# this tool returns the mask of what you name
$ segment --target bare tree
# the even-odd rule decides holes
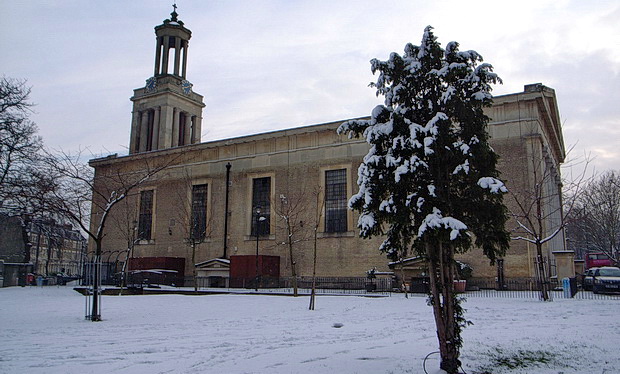
[[[74,223],[95,242],[95,263],[101,263],[102,245],[107,221],[113,208],[137,188],[151,180],[158,173],[169,166],[171,162],[153,165],[146,161],[141,169],[128,171],[124,171],[120,168],[101,168],[96,175],[89,166],[81,161],[82,153],[72,154],[61,152],[56,156],[49,155],[47,159],[47,172],[54,177],[55,189],[48,194],[40,203]],[[101,321],[99,299],[100,287],[97,281],[99,277],[99,268],[94,265],[94,278],[92,312],[90,316],[91,321]]]
[[[22,210],[14,198],[19,195],[16,190],[31,183],[30,179],[31,173],[37,170],[35,166],[39,160],[42,142],[41,138],[37,135],[37,126],[29,118],[33,104],[29,100],[31,89],[27,87],[25,81],[1,77],[0,82],[0,209]],[[20,214],[24,212],[16,212]]]
[[[31,90],[26,84],[25,80],[14,79],[3,76],[0,80],[0,211],[20,219],[24,244],[24,262],[30,262],[30,253],[32,245],[29,239],[29,228],[34,221],[55,215],[39,203],[41,199],[32,199],[31,196],[46,196],[55,186],[50,175],[44,171],[44,155],[42,151],[43,142],[37,134],[37,125],[29,119],[34,104],[29,101]]]
[[[124,240],[126,244],[125,255],[125,260],[122,265],[121,274],[120,290],[119,294],[123,294],[123,289],[127,284],[129,265],[129,259],[131,258],[135,245],[138,241],[137,222],[138,218],[135,203],[132,198],[137,195],[135,193],[131,193],[119,203],[120,207],[115,214],[111,215],[111,223],[115,226],[117,231]]]
[[[317,255],[318,231],[325,204],[325,198],[322,190],[319,188],[314,191],[313,194],[316,203],[315,206],[316,211],[315,212],[313,228],[313,265],[312,282],[310,299],[309,310],[315,310],[316,286]]]
[[[273,209],[279,220],[278,228],[285,232],[286,238],[283,242],[278,242],[278,244],[286,245],[288,249],[294,296],[298,296],[297,274],[295,257],[296,258],[294,249],[298,243],[308,241],[311,237],[310,228],[307,217],[311,202],[306,194],[304,189],[296,193],[290,193],[287,195],[280,195],[280,204],[275,203]]]
[[[607,171],[589,182],[584,188],[584,192],[576,197],[575,209],[568,214],[569,220],[570,238],[574,245],[591,252],[600,252],[604,254],[617,264],[620,263],[620,174],[615,171]]]
[[[513,204],[509,205],[511,214],[517,225],[513,230],[512,240],[521,240],[533,244],[536,249],[536,276],[540,289],[540,298],[545,301],[549,300],[550,286],[545,264],[548,259],[543,252],[543,247],[563,232],[568,222],[563,218],[572,212],[578,197],[582,192],[584,183],[586,179],[587,161],[582,173],[573,180],[562,180],[558,170],[550,165],[551,161],[536,152],[533,145],[526,159],[528,167],[531,171],[530,180],[519,187],[509,186],[509,201],[512,200]],[[564,200],[563,195],[571,195],[570,199]],[[562,238],[562,248],[564,243]]]
[[[181,229],[183,233],[183,239],[191,253],[192,273],[194,288],[196,293],[198,289],[196,262],[197,247],[201,244],[205,243],[211,235],[213,227],[211,220],[213,216],[212,211],[209,211],[208,200],[208,185],[205,183],[197,183],[195,178],[186,171],[185,171],[180,181],[179,187],[176,191],[179,204],[176,205],[176,218],[181,224]]]
[[[21,168],[19,177],[15,178],[11,177],[6,180],[5,187],[8,185],[9,196],[7,196],[1,209],[9,215],[18,217],[20,220],[24,245],[24,262],[30,262],[32,244],[30,241],[30,230],[33,224],[39,221],[59,218],[58,213],[42,202],[46,200],[45,199],[56,187],[52,176],[45,171],[44,156],[38,155],[34,155],[27,165],[23,163]],[[38,259],[39,249],[37,248],[35,259],[38,264]]]

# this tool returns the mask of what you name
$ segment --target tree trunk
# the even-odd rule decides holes
[[[312,284],[309,310],[314,310],[315,308],[316,282],[316,276],[317,254],[317,233],[318,229],[319,228],[315,227],[314,233],[314,237],[313,260],[313,267]]]
[[[100,283],[99,285],[100,275],[101,247],[101,242],[102,238],[98,238],[95,242],[96,247],[95,258],[93,265],[93,282],[92,307],[91,316],[90,320],[94,322],[101,321],[101,316],[99,313],[100,306],[99,305]]]
[[[548,286],[545,269],[544,262],[544,258],[542,254],[542,243],[536,243],[537,251],[537,280],[539,284],[540,290],[540,297],[544,302],[549,300],[548,290]]]
[[[126,274],[127,267],[127,263],[128,261],[131,244],[128,243],[128,247],[125,261],[124,262],[121,269],[121,281],[120,285],[119,296],[122,296],[124,288],[127,287],[127,272]]]
[[[192,257],[193,275],[194,291],[196,294],[198,290],[197,277],[197,273],[195,263],[196,248],[196,244],[194,240],[190,239],[192,240],[191,246],[192,250]]]
[[[537,237],[536,244],[537,255],[538,269],[538,279],[540,290],[540,296],[543,301],[548,301],[549,299],[547,288],[547,280],[545,275],[545,271],[542,250],[542,244]],[[538,228],[539,237],[542,237],[544,232],[542,218],[543,214],[542,203],[542,198],[538,198],[536,201],[536,209]]]
[[[39,272],[39,264],[40,248],[41,236],[40,227],[37,236],[37,243],[35,259],[34,268],[34,272],[38,274]]]
[[[49,265],[51,258],[52,252],[51,245],[51,238],[52,237],[48,236],[47,245],[47,255],[45,267],[46,276],[49,276],[50,274],[49,269]]]
[[[294,260],[293,253],[293,248],[292,237],[289,230],[288,242],[289,250],[289,254],[291,269],[292,279],[292,283],[294,295],[294,297],[297,297],[298,295],[297,274],[296,271],[296,264]]]
[[[405,297],[408,298],[408,292],[405,279],[404,266],[404,261],[403,257],[400,258],[401,270],[401,278],[402,284],[401,286],[405,294]]]
[[[451,247],[446,248],[442,243],[438,243],[438,248],[433,249],[431,244],[427,242],[426,247],[427,255],[429,259],[430,297],[435,319],[441,359],[440,368],[444,370],[449,374],[456,374],[461,364],[459,360],[459,348],[458,344],[460,337],[457,330],[455,314],[455,298],[453,288],[453,278],[452,267],[453,253]]]

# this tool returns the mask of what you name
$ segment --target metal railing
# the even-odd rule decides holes
[[[541,282],[535,278],[509,278],[499,282],[493,280],[475,279],[469,280],[466,289],[467,296],[476,297],[518,298],[535,299],[541,299],[541,286],[548,290],[557,288],[557,284],[548,281],[541,285]],[[548,291],[548,296],[551,301],[554,297],[555,293]]]
[[[462,295],[468,297],[507,298],[532,299],[541,299],[541,283],[535,278],[509,278],[499,282],[495,280],[481,279],[471,279],[467,281],[466,291]],[[596,294],[591,291],[583,290],[580,278],[573,278],[573,290],[564,290],[557,280],[553,278],[545,282],[545,286],[549,288],[548,295],[550,300],[571,298],[578,299],[607,300],[620,300],[620,294]],[[415,294],[422,295],[426,295],[428,291],[428,280],[424,278],[412,278],[410,290]]]
[[[89,269],[89,271],[85,273],[83,280],[86,287],[85,310],[85,320],[100,320],[101,313],[102,277],[102,263],[96,260],[85,264],[85,267]],[[97,307],[94,311],[92,307],[95,302]]]
[[[375,294],[388,295],[392,290],[392,279],[368,279],[365,277],[316,277],[315,282],[315,287],[317,294],[347,294],[356,295]],[[226,290],[253,289],[258,288],[260,292],[273,292],[289,294],[293,293],[293,277],[281,277],[277,278],[269,277],[247,278],[232,278],[220,279],[205,277],[197,277],[198,289],[219,289]],[[299,294],[310,294],[313,281],[312,277],[297,277],[297,286]]]

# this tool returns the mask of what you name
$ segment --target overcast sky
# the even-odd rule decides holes
[[[425,25],[432,25],[442,45],[458,40],[462,50],[473,49],[481,53],[505,82],[495,88],[494,95],[521,92],[525,84],[540,82],[556,90],[566,145],[575,145],[574,156],[593,155],[595,170],[620,169],[620,9],[619,1],[443,1],[245,0],[194,1],[177,0],[179,17],[193,33],[190,42],[187,77],[194,85],[194,91],[205,96],[202,141],[208,141],[369,115],[373,107],[382,101],[367,84],[375,80],[370,71],[369,59],[387,59],[391,51],[401,53],[407,41],[419,45]],[[153,73],[155,45],[154,27],[170,16],[172,1],[83,1],[5,1],[0,1],[0,74],[28,80],[36,107],[33,117],[47,146],[72,151],[85,147],[95,154],[126,153],[129,141],[132,89],[142,87]]]

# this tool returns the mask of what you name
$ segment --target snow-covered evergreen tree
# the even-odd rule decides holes
[[[341,125],[338,131],[353,136],[363,136],[371,147],[358,170],[359,192],[350,199],[349,207],[360,212],[358,226],[362,237],[386,235],[380,249],[393,257],[411,250],[427,259],[431,285],[430,303],[434,311],[442,360],[441,367],[449,373],[457,373],[459,365],[460,331],[466,323],[458,300],[453,291],[454,255],[468,250],[475,243],[492,262],[508,248],[509,236],[504,227],[507,217],[501,197],[506,190],[496,170],[497,157],[488,143],[487,125],[489,118],[483,114],[483,108],[492,104],[491,85],[502,81],[476,51],[459,51],[457,42],[450,42],[443,50],[429,26],[425,29],[421,46],[406,44],[403,57],[393,52],[387,61],[371,60],[372,73],[379,73],[377,82],[371,84],[385,99],[384,105],[375,107],[369,120],[352,120]]]

